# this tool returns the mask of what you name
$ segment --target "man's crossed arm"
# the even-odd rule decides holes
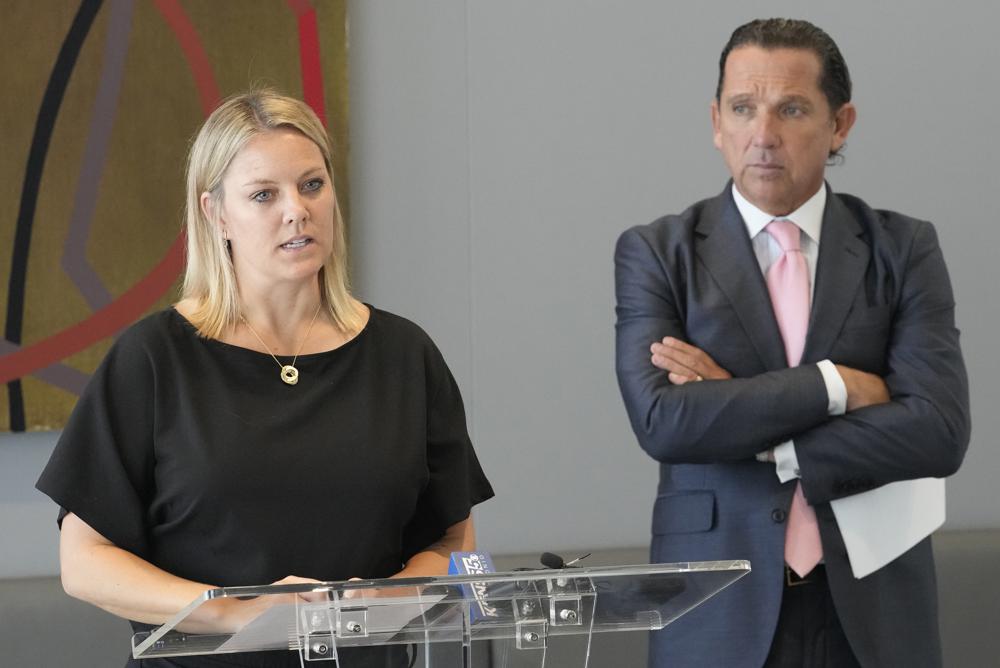
[[[650,345],[651,363],[658,368],[668,372],[669,381],[676,385],[705,380],[723,380],[732,378],[731,374],[720,366],[706,353],[697,347],[670,336]],[[847,412],[877,404],[890,402],[888,387],[883,379],[877,375],[841,365],[834,365],[847,389]]]

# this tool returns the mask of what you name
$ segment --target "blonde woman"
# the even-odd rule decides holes
[[[163,623],[207,589],[223,586],[446,573],[449,553],[474,547],[471,507],[493,495],[469,440],[460,393],[439,351],[418,325],[352,298],[347,285],[345,235],[336,200],[327,134],[313,112],[302,102],[264,90],[230,98],[209,117],[192,144],[187,171],[187,265],[182,299],[172,308],[141,320],[118,339],[82,396],[37,486],[60,504],[62,580],[67,593],[129,620],[137,630]],[[128,666],[299,666],[292,651],[164,660],[130,660]],[[186,629],[194,632],[236,628],[252,615],[252,602],[220,598]],[[345,667],[400,665],[399,651],[364,651],[343,656]]]

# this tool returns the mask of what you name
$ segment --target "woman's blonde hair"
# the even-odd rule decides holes
[[[319,146],[332,186],[334,177],[328,136],[317,116],[305,103],[268,89],[261,89],[231,97],[221,104],[204,123],[191,146],[187,162],[186,200],[187,259],[183,287],[183,298],[193,300],[195,305],[189,318],[203,337],[219,338],[238,323],[240,310],[236,278],[227,242],[222,238],[217,218],[223,194],[222,185],[223,176],[237,153],[256,135],[280,128],[294,129]],[[321,300],[336,325],[344,332],[355,333],[363,327],[363,317],[349,292],[346,240],[343,219],[335,197],[333,249],[319,273]],[[212,220],[204,214],[199,200],[206,191],[213,201]]]

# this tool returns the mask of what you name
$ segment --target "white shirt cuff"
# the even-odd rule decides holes
[[[793,441],[789,440],[777,446],[773,449],[774,459],[776,466],[776,472],[780,481],[783,483],[800,477],[799,467]]]
[[[845,383],[833,363],[829,360],[823,360],[817,363],[817,365],[823,377],[828,396],[828,415],[833,416],[837,416],[845,414],[847,401],[847,392]]]

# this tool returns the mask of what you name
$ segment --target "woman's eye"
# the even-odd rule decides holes
[[[260,191],[255,193],[251,197],[252,200],[261,203],[269,201],[272,197],[271,191]]]
[[[302,190],[306,191],[316,191],[323,187],[324,182],[323,179],[316,178],[318,179],[312,179],[303,184]]]

